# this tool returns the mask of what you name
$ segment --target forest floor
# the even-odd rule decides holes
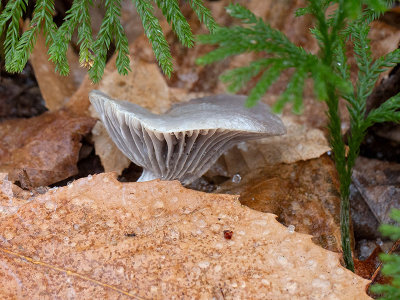
[[[168,298],[172,296],[213,298],[271,298],[278,297],[292,299],[313,296],[320,299],[334,295],[339,299],[367,299],[367,280],[387,282],[379,273],[379,253],[398,250],[378,230],[379,225],[390,222],[389,213],[391,208],[400,206],[400,126],[395,124],[376,125],[369,130],[354,170],[351,199],[351,212],[356,276],[340,266],[341,247],[339,223],[340,200],[337,175],[327,139],[325,105],[315,99],[309,81],[304,94],[304,113],[295,116],[288,106],[281,117],[287,129],[287,135],[239,144],[228,151],[199,179],[185,188],[176,182],[170,184],[158,181],[135,183],[143,170],[127,159],[112,142],[89,101],[88,93],[95,88],[116,99],[123,99],[140,105],[155,113],[164,113],[174,104],[198,97],[226,93],[226,88],[217,77],[230,68],[245,65],[262,54],[246,54],[204,67],[195,64],[195,59],[211,50],[211,46],[197,45],[191,49],[184,48],[164,21],[163,26],[174,57],[174,73],[170,79],[165,78],[157,64],[133,6],[128,1],[124,4],[121,18],[130,42],[131,72],[125,77],[117,73],[111,50],[102,82],[92,84],[78,62],[75,40],[68,53],[72,75],[63,77],[55,73],[53,64],[49,63],[43,36],[39,37],[30,61],[21,74],[6,74],[2,61],[0,67],[0,266],[1,298],[23,298],[27,295],[68,298]],[[296,18],[293,13],[299,6],[299,1],[241,0],[248,8],[283,32],[295,43],[315,54],[319,49],[308,28],[313,22],[307,16]],[[370,36],[374,58],[397,49],[400,39],[400,7],[387,12],[380,20],[372,22]],[[368,105],[372,107],[382,99],[378,89],[399,93],[400,68],[396,67],[382,76]],[[229,0],[206,2],[219,24],[231,25],[233,20],[223,11]],[[282,76],[261,100],[271,106],[287,85],[289,73]],[[207,32],[185,5],[183,10],[195,34]],[[105,13],[100,7],[94,7],[91,12],[95,28]],[[343,134],[348,130],[349,118],[343,108]],[[239,93],[248,94],[254,82]],[[353,80],[357,70],[351,70]]]

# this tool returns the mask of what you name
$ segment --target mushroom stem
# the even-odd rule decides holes
[[[137,181],[138,182],[143,182],[153,180],[159,178],[150,171],[146,169],[143,169],[143,171],[141,175]]]

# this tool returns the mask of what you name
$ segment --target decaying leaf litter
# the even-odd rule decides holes
[[[0,151],[1,171],[9,174],[2,177],[1,230],[2,241],[3,281],[8,284],[3,297],[22,297],[36,290],[39,295],[93,297],[135,297],[152,298],[162,295],[173,295],[181,291],[205,297],[244,296],[289,295],[289,299],[306,297],[314,292],[316,297],[325,297],[327,292],[340,298],[363,298],[367,282],[339,267],[339,257],[310,243],[310,238],[299,233],[311,234],[315,243],[327,249],[339,252],[340,246],[338,212],[339,206],[338,185],[324,132],[325,117],[322,103],[316,104],[306,92],[304,115],[294,116],[288,111],[282,116],[289,135],[239,145],[226,153],[192,188],[240,195],[241,206],[234,198],[193,192],[183,188],[177,183],[171,188],[160,182],[152,182],[145,185],[118,183],[112,174],[92,176],[72,182],[71,176],[78,173],[77,162],[90,154],[92,144],[106,172],[114,171],[120,174],[131,164],[111,142],[89,105],[88,92],[96,88],[116,98],[132,101],[158,113],[166,111],[172,104],[198,97],[224,92],[225,88],[217,79],[222,70],[247,63],[252,58],[245,55],[209,67],[197,67],[194,62],[195,58],[208,50],[206,45],[184,50],[166,26],[167,35],[172,44],[177,72],[168,80],[161,74],[146,39],[137,32],[131,32],[132,72],[126,78],[117,74],[111,57],[101,84],[94,85],[86,78],[72,91],[63,89],[64,82],[55,75],[51,64],[44,68],[45,61],[38,50],[31,60],[48,111],[35,119],[3,121],[0,125],[2,147]],[[245,3],[254,11],[308,50],[316,52],[317,46],[308,33],[299,31],[309,21],[306,17],[289,19],[281,17],[296,9],[297,1],[281,4],[252,1]],[[375,55],[389,52],[399,41],[399,30],[388,23],[376,23],[371,32]],[[373,218],[385,218],[368,203],[368,192],[382,189],[389,184],[391,190],[398,188],[398,179],[391,177],[391,181],[355,185]],[[220,24],[230,24],[223,9],[227,1],[208,3]],[[253,221],[259,226],[280,228],[275,238],[268,232],[247,232]],[[263,100],[271,104],[286,83],[283,77]],[[181,268],[179,259],[157,263],[172,253],[179,253],[187,263]],[[239,272],[231,264],[239,260],[246,269]],[[88,214],[81,227],[78,207]],[[233,238],[229,241],[224,238],[223,230],[233,230]],[[219,247],[196,252],[212,241]],[[39,127],[42,135],[9,128],[25,128],[36,132]],[[263,259],[269,252],[276,254],[276,261]],[[289,274],[299,273],[314,277],[291,278]],[[30,279],[32,275],[45,284],[39,287]],[[269,213],[274,213],[287,228],[280,226]],[[297,252],[300,244],[306,251],[307,259]],[[332,269],[333,278],[317,270]],[[67,187],[56,188],[62,180],[71,182]],[[119,213],[106,212],[102,206],[110,206]],[[195,32],[203,32],[199,24],[191,24]],[[178,199],[175,205],[164,199],[174,198],[175,192]],[[64,134],[55,134],[54,124],[53,120]],[[113,192],[121,197],[106,197],[102,194]],[[251,249],[255,254],[250,262],[247,254]],[[229,222],[218,220],[218,214],[222,214]],[[13,181],[29,191],[22,190],[8,180]],[[146,189],[160,194],[150,196]],[[141,218],[135,212],[147,211]],[[187,199],[180,200],[183,193],[187,193]],[[128,197],[146,202],[147,206]],[[79,150],[84,135],[84,147]],[[49,190],[40,186],[55,186]],[[287,278],[284,283],[276,278]],[[17,288],[18,280],[24,284]],[[159,268],[167,270],[160,274]],[[43,138],[52,135],[53,139]]]

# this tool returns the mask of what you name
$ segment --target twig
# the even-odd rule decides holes
[[[368,288],[373,284],[380,273],[381,270],[383,265],[381,261],[373,274],[370,279],[371,281],[369,285],[368,284]],[[388,254],[392,254],[394,252],[399,248],[400,244],[400,239],[393,244],[391,248],[388,252]]]

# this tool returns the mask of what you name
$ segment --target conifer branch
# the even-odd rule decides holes
[[[3,12],[0,16],[0,37],[5,29],[5,26],[8,20],[11,20],[6,33],[6,37],[4,46],[5,50],[5,60],[7,65],[10,65],[12,62],[13,56],[15,52],[19,37],[19,20],[22,16],[23,12],[25,12],[27,5],[27,0],[17,0],[13,1],[9,1],[6,6]]]
[[[92,4],[92,0],[74,0],[71,7],[66,13],[65,19],[59,28],[53,23],[54,5],[54,0],[38,0],[35,7],[29,29],[20,36],[19,22],[28,4],[28,0],[10,0],[0,14],[0,36],[6,29],[5,42],[5,51],[6,69],[10,72],[19,72],[24,68],[36,42],[37,36],[42,29],[49,49],[48,53],[50,60],[54,62],[56,70],[63,75],[69,74],[69,68],[66,56],[69,44],[75,31],[78,30],[79,60],[81,65],[88,68],[91,79],[96,83],[100,80],[104,72],[106,57],[111,44],[114,43],[116,52],[116,65],[119,73],[125,75],[130,71],[129,43],[120,19],[121,13],[121,0],[104,0],[106,12],[96,39],[93,38],[89,8]],[[152,3],[154,1],[161,10],[182,44],[187,47],[192,47],[194,43],[194,38],[189,25],[181,11],[177,0],[132,0],[142,21],[146,35],[149,39],[156,58],[165,74],[169,77],[173,68],[170,50],[158,20],[154,15]],[[188,0],[190,5],[200,20],[212,31],[217,25],[212,17],[210,12],[204,5],[202,0]]]
[[[24,32],[19,40],[12,57],[13,61],[6,64],[7,71],[12,72],[21,72],[26,64],[36,42],[37,35],[38,35],[43,23],[43,31],[46,37],[46,44],[51,44],[54,40],[56,30],[56,26],[53,21],[54,7],[54,0],[37,0],[33,13],[33,17],[30,23],[29,29]]]
[[[169,24],[171,24],[173,30],[176,34],[183,45],[187,47],[192,47],[194,43],[194,38],[189,25],[185,18],[180,10],[177,0],[155,0],[157,6],[161,9],[167,20]]]
[[[206,25],[206,26],[211,33],[214,32],[214,31],[217,26],[217,25],[214,19],[211,14],[210,10],[204,6],[203,1],[201,0],[188,0],[189,3],[191,7],[196,14],[199,20]]]
[[[169,77],[171,74],[173,68],[172,63],[172,58],[169,46],[163,34],[162,29],[157,18],[153,15],[153,7],[148,0],[132,0],[135,4],[138,12],[141,18],[145,33],[152,45],[152,48],[158,62],[165,73]]]

